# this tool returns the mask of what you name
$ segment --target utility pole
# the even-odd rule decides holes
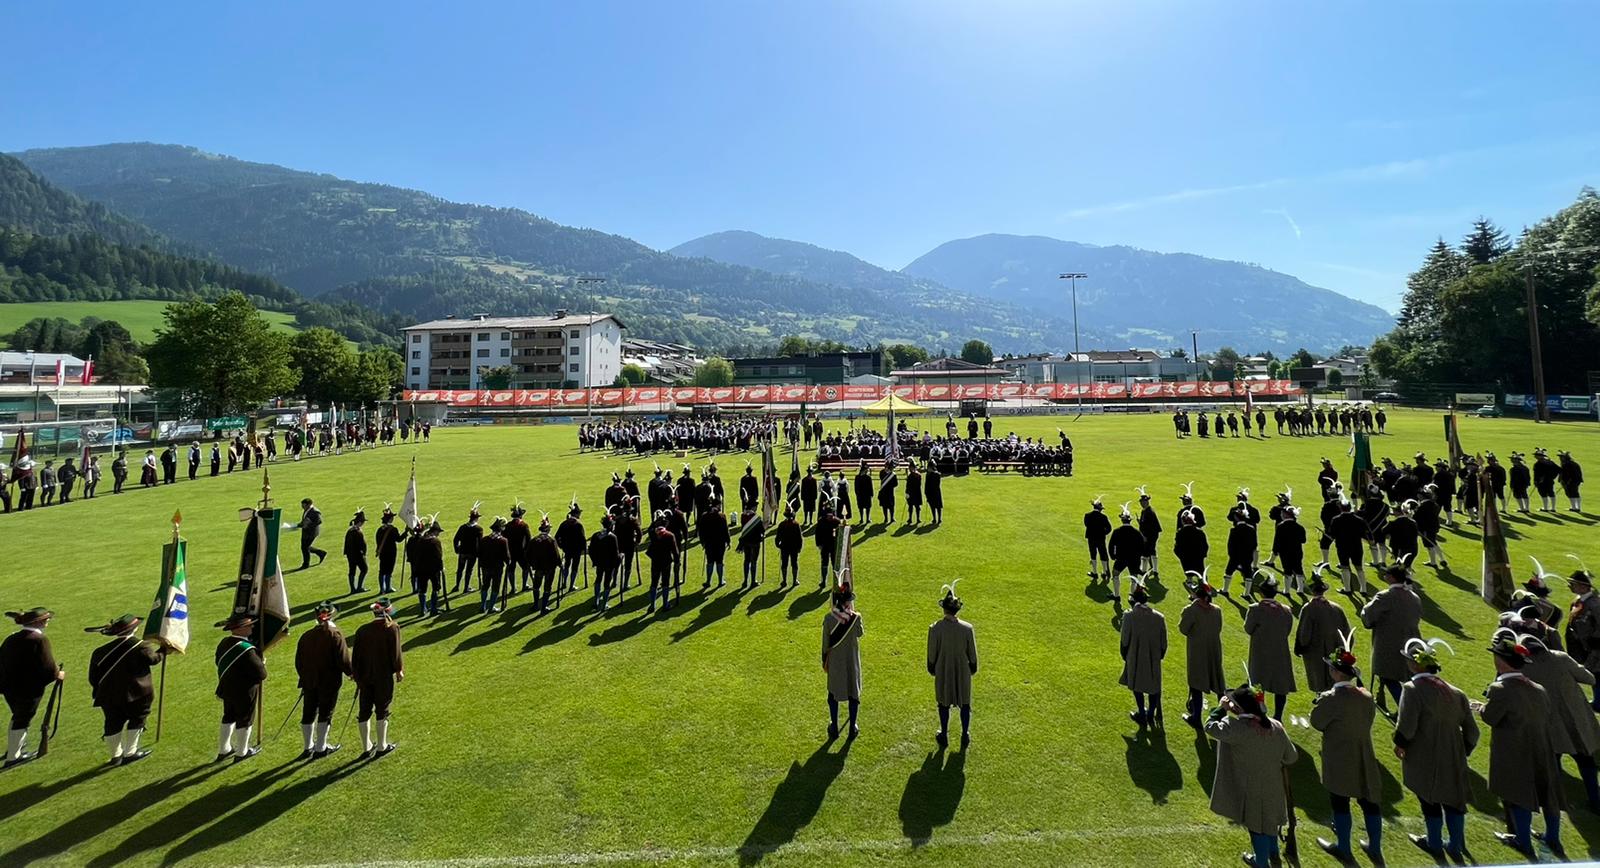
[[[1078,414],[1082,416],[1082,368],[1083,360],[1081,356],[1080,341],[1076,296],[1076,280],[1081,278],[1086,279],[1088,274],[1080,272],[1068,272],[1059,274],[1058,279],[1071,280],[1071,293],[1074,335],[1074,366],[1077,396]]]
[[[1192,344],[1192,358],[1194,363],[1195,373],[1195,380],[1198,384],[1201,378],[1200,361],[1198,355],[1197,330],[1191,330]]]
[[[1541,340],[1538,319],[1536,290],[1531,264],[1523,266],[1526,284],[1525,295],[1529,333],[1532,370],[1532,378],[1536,405],[1535,410],[1536,420],[1542,422],[1550,422],[1543,370]]]

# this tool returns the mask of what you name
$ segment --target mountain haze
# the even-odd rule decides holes
[[[1393,327],[1394,318],[1380,308],[1258,266],[1181,253],[1159,253],[1122,246],[1102,247],[1037,236],[993,234],[944,243],[906,266],[903,273],[1050,315],[1070,306],[1069,285],[1057,276],[1066,271],[1086,272],[1090,277],[1078,280],[1077,299],[1080,321],[1086,329],[1105,330],[1129,347],[1184,347],[1190,343],[1190,330],[1198,330],[1202,349],[1230,345],[1244,352],[1267,350],[1284,353],[1303,347],[1328,353],[1345,344],[1364,345]]]

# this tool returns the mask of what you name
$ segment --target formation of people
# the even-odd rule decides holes
[[[1273,407],[1270,416],[1279,436],[1348,436],[1355,432],[1386,434],[1387,414],[1382,407],[1349,404],[1304,406],[1279,404]],[[1201,409],[1192,416],[1188,409],[1176,409],[1171,416],[1176,437],[1183,439],[1196,435],[1201,438],[1267,437],[1268,412],[1265,407],[1255,406],[1242,409],[1217,409],[1209,413]]]
[[[0,512],[7,513],[72,502],[76,494],[81,499],[94,499],[108,469],[112,494],[122,494],[133,475],[133,461],[127,448],[115,449],[106,469],[102,467],[101,455],[74,457],[39,459],[25,453],[10,465],[0,461]],[[188,481],[245,471],[279,460],[278,431],[269,429],[259,436],[241,431],[226,439],[219,430],[212,441],[193,440],[186,446],[171,442],[158,452],[151,448],[137,461],[139,489],[179,483],[185,468]],[[394,443],[396,437],[421,443],[431,440],[431,423],[415,419],[400,422],[390,419],[361,424],[352,420],[336,426],[324,422],[301,429],[284,429],[282,454],[293,460],[314,455],[327,455]]]
[[[646,455],[658,452],[695,451],[729,452],[748,451],[776,438],[779,424],[778,418],[770,415],[727,418],[690,418],[658,420],[624,418],[582,423],[577,426],[576,435],[580,452],[607,450]],[[808,441],[813,424],[820,430],[820,418],[805,425]],[[797,418],[784,421],[785,426],[802,424]]]

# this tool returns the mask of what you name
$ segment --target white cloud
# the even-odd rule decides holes
[[[1283,208],[1277,209],[1264,209],[1262,213],[1279,215],[1285,220],[1298,240],[1303,237],[1301,228],[1287,210]]]

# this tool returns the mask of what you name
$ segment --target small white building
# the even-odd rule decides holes
[[[622,334],[626,326],[614,315],[602,313],[574,314],[561,310],[550,316],[495,317],[481,314],[465,318],[452,317],[413,325],[402,331],[407,389],[483,389],[483,374],[497,367],[511,366],[510,389],[610,386],[622,370]]]

